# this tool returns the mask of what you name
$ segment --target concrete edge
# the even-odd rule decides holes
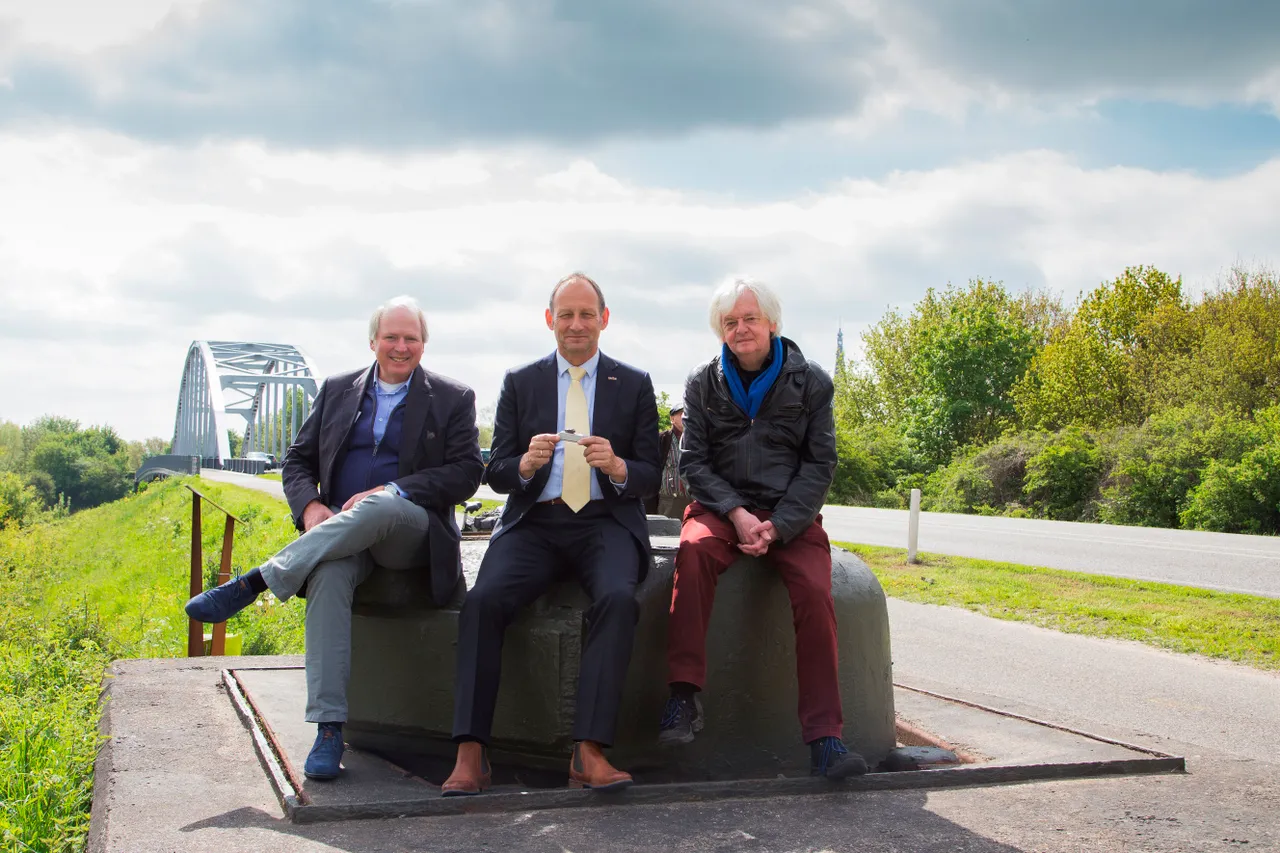
[[[274,791],[287,818],[296,821],[296,814],[299,808],[307,806],[310,802],[305,793],[282,764],[277,754],[278,748],[273,736],[268,737],[269,729],[246,696],[242,687],[231,670],[221,670],[222,680],[237,714],[249,730],[253,739],[255,751],[263,768],[267,773]]]
[[[98,730],[101,741],[95,757],[92,787],[89,830],[86,839],[86,853],[102,853],[108,849],[109,825],[110,814],[106,796],[98,793],[107,791],[109,780],[113,777],[114,761],[113,740],[110,735],[111,729],[111,691],[119,661],[113,661],[104,672],[97,705],[101,708]]]
[[[1185,772],[1185,760],[1179,757],[1151,748],[1092,733],[1061,724],[1051,722],[982,704],[911,686],[893,681],[893,687],[981,711],[1086,738],[1098,742],[1120,747],[1130,751],[1148,755],[1158,759],[1176,759],[1184,764],[1180,769]],[[953,749],[943,745],[945,741],[931,744]],[[929,733],[916,729],[928,737]]]
[[[536,790],[465,797],[439,798],[317,806],[311,803],[286,762],[281,764],[279,745],[230,668],[220,671],[233,705],[254,739],[255,749],[289,821],[297,824],[394,817],[440,816],[473,813],[494,813],[631,804],[662,804],[868,791],[938,789],[1127,775],[1186,773],[1185,758],[1056,724],[895,682],[896,687],[990,713],[1124,748],[1147,757],[1095,761],[1014,765],[974,765],[923,770],[872,773],[834,783],[824,779],[805,777],[638,785],[613,794],[571,789]],[[931,745],[952,748],[935,735],[907,724]],[[287,666],[243,667],[247,669],[299,669]]]
[[[611,793],[564,789],[394,802],[349,804],[340,806],[306,806],[296,808],[289,817],[294,823],[303,824],[375,818],[438,816],[478,813],[524,812],[551,809],[586,808],[616,805],[662,804],[858,792],[955,788],[1126,775],[1150,775],[1183,771],[1182,758],[1151,758],[1056,764],[991,766],[877,773],[836,782],[818,778],[798,778],[642,785]]]

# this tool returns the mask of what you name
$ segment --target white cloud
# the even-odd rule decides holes
[[[171,14],[183,14],[205,0],[115,0],[87,3],[82,0],[0,0],[0,23],[7,19],[15,23],[16,35],[24,41],[70,51],[86,52],[136,39],[144,35]]]
[[[0,135],[0,366],[0,417],[24,422],[49,411],[116,426],[129,437],[169,433],[185,349],[194,338],[282,341],[302,346],[329,372],[368,360],[363,323],[380,300],[406,291],[421,297],[432,318],[428,363],[475,386],[482,404],[495,398],[502,370],[551,350],[541,314],[550,285],[568,270],[582,268],[597,276],[609,298],[614,320],[602,339],[608,352],[652,371],[658,387],[677,394],[687,369],[716,350],[705,324],[705,301],[715,283],[731,273],[749,273],[773,282],[784,296],[786,331],[821,363],[831,364],[837,320],[848,330],[879,318],[886,306],[911,303],[929,287],[980,276],[1005,280],[1011,287],[1046,286],[1072,296],[1136,263],[1151,263],[1202,285],[1234,261],[1271,261],[1280,222],[1280,158],[1238,176],[1219,178],[1133,169],[1084,169],[1058,153],[1040,151],[836,185],[826,192],[759,204],[628,184],[581,158],[526,151],[461,151],[390,159],[356,152],[302,153],[231,143],[178,150],[102,134]]]

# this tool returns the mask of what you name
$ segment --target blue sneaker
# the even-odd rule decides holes
[[[660,721],[658,743],[662,746],[682,745],[690,743],[694,740],[695,734],[703,729],[704,723],[701,703],[696,693],[687,695],[672,695],[666,703]]]
[[[848,749],[838,737],[829,736],[820,738],[810,743],[811,755],[810,776],[821,776],[835,780],[842,779],[849,776],[866,774],[869,770],[863,756]]]
[[[309,778],[319,780],[333,780],[339,775],[341,760],[344,750],[344,743],[342,733],[342,723],[318,723],[317,737],[304,765],[304,773]]]
[[[189,617],[201,622],[215,624],[226,621],[252,603],[257,597],[258,593],[253,591],[245,576],[238,576],[218,586],[205,591],[193,597],[185,604],[185,611]]]

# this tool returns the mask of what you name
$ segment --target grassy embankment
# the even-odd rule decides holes
[[[97,747],[98,695],[105,666],[113,659],[123,657],[173,657],[185,655],[186,619],[181,610],[189,585],[191,493],[181,485],[188,480],[157,483],[143,493],[53,523],[0,531],[0,850],[73,852],[82,849],[87,830],[94,758]],[[295,535],[282,502],[255,491],[200,480],[200,491],[238,516],[233,572],[243,571],[275,551]],[[228,630],[243,635],[245,653],[291,653],[303,650],[302,608],[263,596],[261,606],[251,608],[231,620]],[[206,505],[201,519],[207,584],[216,575],[224,521],[222,514]]]
[[[905,550],[836,542],[865,560],[879,579],[887,595],[909,601],[962,607],[991,617],[1028,622],[1065,632],[1139,641],[1168,650],[1230,660],[1269,670],[1280,670],[1280,600],[1178,586],[957,557],[921,553],[922,563],[907,564]]]

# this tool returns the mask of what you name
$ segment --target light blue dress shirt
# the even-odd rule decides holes
[[[376,407],[372,426],[375,443],[380,443],[384,437],[387,426],[392,413],[397,406],[406,399],[409,391],[409,380],[394,386],[389,386],[391,390],[384,390],[383,384],[378,380],[379,371],[375,361],[374,378]],[[405,497],[404,492],[393,482],[388,484],[400,497]]]

